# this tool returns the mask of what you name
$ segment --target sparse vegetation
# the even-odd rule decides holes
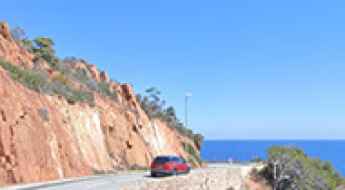
[[[44,73],[33,70],[27,69],[23,69],[19,67],[2,60],[0,60],[0,66],[6,70],[10,75],[13,79],[19,82],[30,89],[35,91],[52,95],[59,95],[65,97],[70,103],[81,102],[88,102],[89,104],[93,104],[93,97],[91,93],[86,91],[73,89],[66,81],[61,79],[57,80],[58,79],[49,80],[47,76]]]
[[[203,163],[202,162],[200,158],[200,156],[193,146],[191,144],[184,142],[182,142],[182,145],[185,151],[191,156],[188,160],[188,161],[192,163],[197,162],[199,164]]]
[[[30,40],[28,38],[24,29],[20,27],[16,27],[11,30],[11,34],[14,40],[28,51],[31,52],[33,52],[33,42]]]
[[[32,48],[33,53],[39,58],[40,58],[46,61],[51,67],[55,68],[57,65],[59,61],[59,59],[55,56],[55,52],[54,47],[53,49],[54,44],[53,40],[47,37],[39,37],[34,39],[34,44]]]
[[[318,159],[314,159],[307,156],[302,150],[297,148],[279,147],[272,147],[268,152],[269,156],[268,165],[261,173],[271,184],[276,186],[278,190],[288,190],[292,189],[303,190],[313,190],[317,189],[328,190],[326,189],[332,190],[336,189],[339,185],[344,184],[344,180],[335,170],[329,162],[325,162]],[[274,180],[274,165],[276,165],[276,180]]]
[[[67,86],[68,85],[70,84],[70,81],[64,74],[60,73],[59,74],[53,77],[52,76],[52,80]]]
[[[59,63],[56,67],[56,69],[65,75],[68,79],[76,81],[81,84],[89,91],[96,92],[115,101],[117,101],[117,93],[111,89],[110,84],[110,82],[101,81],[99,82],[95,81],[91,76],[90,72],[88,70],[79,68],[75,69],[73,69],[75,64],[78,62],[86,62],[73,57],[71,57],[65,59]]]
[[[170,106],[166,107],[166,102],[160,98],[161,92],[153,87],[146,90],[144,96],[140,95],[137,95],[137,99],[143,109],[150,118],[154,118],[159,119],[166,122],[170,128],[176,129],[179,133],[191,139],[195,144],[199,151],[203,142],[204,138],[201,134],[195,134],[192,130],[185,127],[181,121],[177,118],[176,113],[174,107]],[[196,162],[201,163],[200,156],[194,148],[194,147],[187,143],[183,143],[184,150],[190,154],[191,156],[190,160],[192,163],[196,161]]]
[[[170,106],[166,107],[165,108],[166,102],[160,98],[161,92],[157,89],[153,87],[151,87],[145,91],[145,95],[144,96],[140,95],[137,95],[137,99],[140,103],[143,109],[150,118],[156,118],[161,120],[167,122],[168,126],[175,129],[181,133],[182,135],[186,136],[195,141],[198,148],[199,148],[202,143],[204,137],[200,134],[194,134],[192,130],[185,127],[181,121],[177,118],[176,113],[174,107]]]
[[[109,97],[110,97],[115,100],[117,100],[116,93],[112,92],[110,88],[110,84],[106,82],[102,81],[98,83],[98,92],[104,96]]]
[[[31,89],[36,91],[40,91],[45,86],[47,82],[47,78],[42,74],[41,73],[30,70],[24,69],[19,68],[19,67],[6,62],[0,59],[0,66],[2,67],[9,72],[10,76],[15,80],[18,81],[23,84],[27,87]]]
[[[65,59],[61,60],[55,55],[54,42],[50,37],[38,37],[33,40],[30,40],[23,29],[18,26],[11,31],[13,37],[16,41],[19,44],[27,50],[35,55],[34,63],[34,67],[32,70],[26,69],[21,69],[10,64],[2,64],[11,74],[13,78],[19,81],[29,88],[37,91],[60,95],[66,98],[70,102],[86,101],[93,105],[93,97],[91,92],[96,92],[117,102],[117,93],[110,88],[110,82],[96,82],[91,76],[90,71],[86,69],[74,68],[75,64],[78,62],[87,66],[86,61],[72,57],[66,57]],[[50,68],[58,73],[52,77],[50,83],[46,82],[49,80],[45,64],[47,63]],[[77,88],[71,84],[81,83],[81,85]]]

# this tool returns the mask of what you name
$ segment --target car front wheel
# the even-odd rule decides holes
[[[151,172],[151,177],[157,177],[157,174],[153,172]]]

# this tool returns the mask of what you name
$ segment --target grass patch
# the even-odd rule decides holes
[[[2,67],[10,74],[11,78],[21,83],[27,87],[33,90],[38,91],[46,85],[47,77],[46,77],[42,74],[41,73],[30,70],[27,70],[21,69],[18,67],[2,60],[0,60],[0,66]]]
[[[52,95],[57,95],[65,97],[69,103],[82,102],[86,102],[90,104],[90,105],[94,105],[94,97],[90,92],[79,90],[74,89],[70,86],[68,81],[66,77],[61,74],[56,78],[53,79],[53,81],[50,81],[47,75],[42,72],[37,71],[29,69],[23,69],[17,66],[11,64],[5,61],[0,59],[0,66],[8,72],[12,79],[19,82],[28,88],[37,92]]]
[[[108,97],[116,101],[117,101],[117,95],[116,93],[111,91],[110,86],[110,84],[106,82],[102,81],[98,83],[98,92],[102,95],[106,97]]]
[[[98,82],[93,79],[89,71],[85,69],[74,69],[73,66],[74,62],[64,61],[62,61],[54,68],[58,71],[63,74],[64,77],[59,76],[55,77],[60,81],[64,83],[68,83],[71,80],[76,81],[81,84],[85,85],[85,88],[89,91],[95,92],[100,94],[105,97],[107,97],[115,101],[117,101],[117,96],[116,92],[113,92],[110,87],[110,83],[104,81]]]

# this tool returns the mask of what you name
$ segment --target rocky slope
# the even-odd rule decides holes
[[[134,91],[130,85],[110,82],[111,91],[117,95],[117,101],[112,100],[97,93],[93,94],[95,98],[93,107],[86,103],[72,103],[60,96],[43,94],[30,89],[15,80],[4,68],[0,67],[0,186],[15,183],[23,183],[50,180],[74,176],[91,175],[95,173],[116,169],[134,167],[147,167],[155,156],[161,154],[177,154],[186,158],[190,156],[183,148],[182,143],[189,143],[195,148],[194,142],[179,133],[174,129],[167,126],[163,121],[150,119],[142,109],[136,98]],[[34,67],[35,56],[19,45],[12,38],[7,24],[1,23],[0,28],[0,58],[12,64],[28,69]],[[99,72],[96,67],[80,60],[73,66],[85,69],[97,81],[105,81],[109,82],[109,78],[105,72]],[[49,68],[48,64],[41,60],[41,66],[47,70],[50,78],[54,76],[55,71]],[[76,86],[81,85],[76,82]]]

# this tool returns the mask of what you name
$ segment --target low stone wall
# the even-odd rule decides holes
[[[148,176],[146,180],[140,180],[135,182],[131,182],[131,184],[124,184],[121,190],[245,190],[245,179],[247,178],[252,167],[245,167],[224,167],[203,169],[194,171],[191,174],[174,177],[156,178],[149,178]]]

